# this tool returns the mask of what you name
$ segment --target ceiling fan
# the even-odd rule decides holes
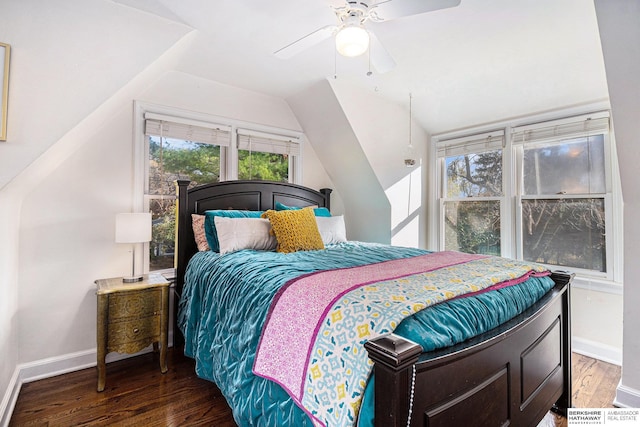
[[[371,63],[379,73],[384,73],[394,68],[396,63],[380,42],[373,31],[366,28],[367,21],[376,22],[383,22],[407,16],[419,14],[441,9],[453,7],[459,5],[461,0],[327,0],[337,17],[337,24],[324,26],[305,36],[274,52],[275,56],[283,59],[287,59],[313,46],[330,37],[335,35],[336,49],[341,55],[349,57],[359,56],[368,51]]]

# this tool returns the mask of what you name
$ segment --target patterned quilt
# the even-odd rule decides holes
[[[501,258],[450,252],[439,252],[405,259],[394,260],[361,266],[312,273],[290,281],[278,291],[270,308],[257,351],[253,370],[255,374],[279,383],[292,398],[318,425],[337,426],[353,425],[357,418],[361,400],[372,365],[363,347],[364,342],[381,334],[393,331],[402,320],[427,307],[449,299],[521,283],[531,277],[549,275],[544,266]]]

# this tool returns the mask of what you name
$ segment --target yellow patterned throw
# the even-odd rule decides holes
[[[269,219],[274,234],[278,243],[277,248],[277,252],[289,253],[304,250],[317,250],[324,249],[324,245],[318,229],[313,208],[304,208],[299,210],[289,210],[281,211],[269,210],[263,213],[260,217]]]

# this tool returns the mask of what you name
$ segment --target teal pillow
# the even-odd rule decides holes
[[[318,208],[314,208],[314,210],[315,216],[322,217],[330,217],[332,216],[330,212],[327,208],[323,207],[316,207]],[[290,210],[298,210],[303,208],[301,207],[293,207],[285,205],[279,202],[276,202],[275,206],[275,210],[277,211]]]
[[[263,211],[233,210],[209,210],[205,212],[205,217],[204,226],[206,238],[210,249],[215,252],[220,252],[219,242],[215,225],[215,216],[230,218],[260,218]]]

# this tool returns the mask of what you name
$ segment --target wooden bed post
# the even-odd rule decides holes
[[[323,188],[318,191],[325,197],[325,206],[329,211],[330,209],[330,202],[331,198],[330,196],[333,190],[329,188]]]
[[[364,344],[369,356],[375,363],[374,367],[375,379],[375,411],[376,415],[375,422],[375,427],[406,427],[410,411],[403,411],[402,408],[410,408],[412,395],[411,389],[414,384],[415,375],[413,368],[423,350],[420,345],[394,334],[386,334],[373,339]]]
[[[187,212],[187,205],[188,201],[187,194],[188,185],[190,184],[190,180],[176,180],[176,187],[177,198],[176,209],[176,231],[174,265],[176,272],[176,281],[172,296],[174,304],[174,314],[173,323],[174,327],[173,342],[174,347],[184,344],[184,340],[178,328],[178,305],[182,292],[187,262],[186,248],[180,242],[179,236],[184,236],[187,232],[186,228],[191,226],[191,222]]]
[[[177,224],[176,231],[177,235],[186,235],[186,228],[191,221],[187,221],[187,205],[188,201],[187,196],[187,189],[190,182],[189,180],[176,180],[176,187],[177,198],[176,209],[176,216]],[[178,243],[178,239],[176,237],[175,259],[176,275],[177,281],[176,288],[181,292],[184,279],[184,273],[186,269],[185,248],[180,246]]]
[[[563,321],[562,346],[563,344],[563,373],[565,380],[563,388],[563,393],[552,408],[552,410],[566,417],[568,412],[567,409],[572,407],[571,387],[572,383],[571,352],[571,308],[570,293],[568,289],[564,294],[562,299],[563,309],[566,318]],[[575,273],[560,271],[553,271],[551,277],[555,283],[569,286],[575,277]]]

